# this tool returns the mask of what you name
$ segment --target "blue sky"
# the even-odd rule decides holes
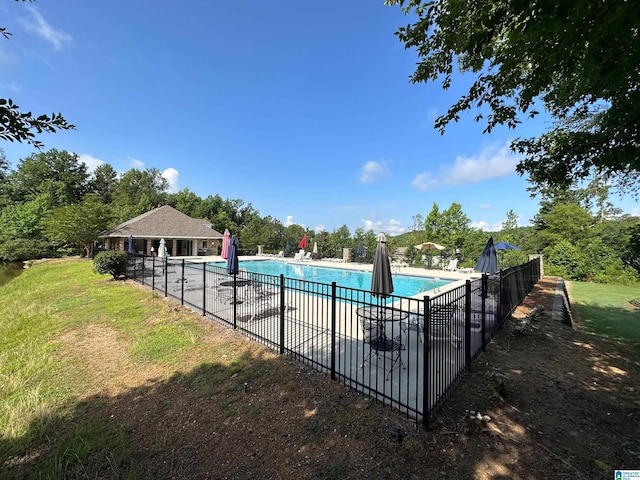
[[[3,2],[0,6],[3,25],[13,34],[10,40],[0,39],[0,98],[13,98],[22,109],[40,113],[61,112],[78,130],[40,136],[46,147],[75,152],[91,167],[105,161],[121,173],[131,168],[158,168],[170,182],[172,192],[187,188],[200,196],[217,195],[250,203],[264,216],[328,232],[346,224],[353,233],[358,226],[397,235],[410,227],[415,214],[427,215],[435,201],[442,209],[458,201],[477,228],[498,230],[509,208],[517,212],[520,225],[527,225],[538,209],[538,200],[529,197],[526,180],[514,173],[518,158],[507,149],[512,138],[537,135],[548,126],[543,119],[529,121],[514,131],[500,128],[485,136],[470,112],[441,135],[433,129],[433,121],[465,92],[468,80],[459,76],[450,90],[444,92],[439,84],[413,85],[408,82],[418,58],[398,41],[393,32],[410,21],[397,7],[385,7],[383,1],[265,2],[156,1],[152,2],[67,0],[63,2]],[[31,146],[4,142],[0,145],[13,165],[35,151]],[[632,198],[612,198],[627,213],[640,214]]]

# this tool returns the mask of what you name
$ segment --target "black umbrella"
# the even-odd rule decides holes
[[[285,247],[285,252],[288,253],[290,252],[290,243],[288,239],[287,239]]]
[[[379,298],[385,298],[393,293],[394,289],[389,257],[388,252],[385,234],[381,233],[378,236],[378,242],[375,254],[373,268],[371,287],[371,291],[373,295]]]
[[[498,272],[497,263],[497,257],[495,248],[493,242],[493,237],[490,237],[479,259],[475,267],[475,270],[480,272],[492,274]]]
[[[233,274],[235,279],[235,276],[238,272],[239,268],[238,261],[238,252],[237,254],[238,245],[237,240],[235,236],[233,236],[230,241],[228,252],[227,265],[227,270],[228,274]]]

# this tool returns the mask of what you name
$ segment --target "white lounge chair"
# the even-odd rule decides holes
[[[284,258],[284,251],[280,251],[276,256],[276,258]]]
[[[305,253],[304,249],[302,249],[297,253],[295,254],[293,260],[296,261],[302,261]]]
[[[457,266],[458,260],[456,259],[451,259],[448,265],[446,266],[443,265],[442,269],[446,271],[453,271],[451,272],[457,271]]]
[[[312,252],[307,252],[303,258],[301,259],[304,261],[311,261],[312,259]]]

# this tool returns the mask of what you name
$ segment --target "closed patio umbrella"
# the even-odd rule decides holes
[[[222,244],[221,249],[220,256],[224,259],[228,259],[228,253],[230,241],[230,233],[228,229],[225,229],[223,236]]]
[[[305,234],[304,234],[298,246],[302,249],[306,249],[308,245],[307,239],[307,235]]]
[[[493,242],[493,237],[490,237],[481,254],[475,267],[475,270],[480,272],[492,274],[498,272],[497,263],[497,257],[495,248]]]
[[[230,240],[228,251],[227,266],[227,270],[228,274],[233,274],[235,280],[235,275],[237,274],[239,269],[238,260],[238,253],[237,251],[238,245],[235,235]]]
[[[381,299],[385,298],[393,293],[394,289],[386,238],[383,232],[378,235],[378,242],[374,258],[371,286],[371,291],[373,295]]]
[[[158,252],[158,257],[168,257],[168,253],[166,245],[164,238],[161,238],[159,245]]]
[[[364,257],[365,253],[365,249],[362,241],[360,241],[359,245],[356,252],[356,255],[361,258]]]
[[[134,240],[132,235],[130,235],[128,241],[127,253],[136,253],[135,244]]]
[[[288,239],[287,239],[284,251],[286,252],[284,253],[289,253],[291,248],[290,245],[290,243]]]
[[[315,242],[314,240],[313,253],[316,254],[318,253],[318,248],[316,240]]]

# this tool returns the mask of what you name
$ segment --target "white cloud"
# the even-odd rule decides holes
[[[487,231],[489,226],[488,222],[484,221],[473,221],[471,224],[471,228],[478,230]]]
[[[495,223],[491,225],[486,221],[482,220],[483,221],[475,221],[471,222],[471,228],[478,230],[492,232],[496,232],[502,230],[502,222],[500,221]]]
[[[389,222],[375,221],[370,220],[366,219],[362,219],[363,227],[365,231],[370,230],[377,234],[378,233],[383,232],[390,235],[397,235],[403,233],[406,229],[403,227],[401,222],[390,218]]]
[[[492,205],[490,204],[482,204],[477,207],[481,210],[488,210],[492,209]]]
[[[323,224],[319,224],[313,228],[316,233],[318,233],[322,232],[326,230],[324,225]]]
[[[89,172],[93,172],[98,166],[104,164],[105,162],[89,154],[78,154],[78,160],[83,163],[87,166]]]
[[[362,168],[359,175],[359,179],[361,183],[374,183],[382,179],[391,177],[391,173],[386,162],[382,162],[368,161]]]
[[[16,93],[21,91],[21,87],[17,84],[12,82],[10,83],[0,83],[0,89],[7,90]]]
[[[411,186],[416,190],[421,191],[425,191],[434,189],[439,186],[440,182],[434,178],[430,173],[428,172],[417,175],[411,183]]]
[[[55,51],[61,50],[65,45],[71,43],[73,39],[71,35],[61,30],[57,30],[48,23],[40,13],[36,7],[32,6],[28,6],[27,8],[31,15],[31,18],[21,19],[21,23],[27,32],[36,34],[52,45]]]
[[[140,170],[142,170],[146,167],[143,161],[136,159],[132,157],[128,157],[128,160],[132,168]]]
[[[474,157],[456,157],[454,164],[452,167],[446,169],[444,178],[450,185],[461,185],[477,183],[485,179],[500,178],[514,173],[519,159],[511,153],[508,144],[500,146],[495,145],[485,147],[480,153]]]
[[[179,172],[175,169],[170,167],[164,170],[161,174],[168,182],[168,189],[169,193],[174,193],[179,190],[178,183]]]
[[[289,215],[286,217],[285,226],[288,226],[296,224],[297,223],[293,220],[293,216]]]
[[[489,179],[503,177],[515,173],[515,168],[520,158],[513,155],[509,148],[509,141],[504,144],[486,146],[478,155],[471,157],[456,156],[453,164],[441,167],[437,175],[430,172],[424,172],[417,175],[411,183],[412,187],[416,190],[421,191],[431,190],[444,185],[457,186],[476,183]]]

